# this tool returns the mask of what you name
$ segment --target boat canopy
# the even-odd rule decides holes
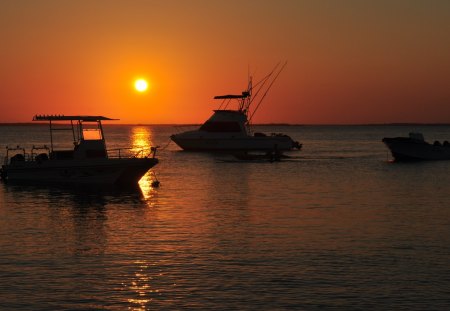
[[[107,120],[111,121],[116,120],[120,120],[118,119],[114,119],[102,116],[75,116],[55,115],[36,115],[33,117],[33,121],[84,121],[88,122],[103,121]]]
[[[249,91],[245,91],[240,95],[223,95],[215,96],[214,99],[241,99],[246,98],[250,96],[250,92]]]
[[[33,121],[49,121],[50,139],[50,149],[52,153],[54,150],[53,138],[55,131],[71,131],[74,145],[82,149],[89,144],[89,150],[100,150],[104,156],[106,154],[106,147],[104,138],[102,125],[101,122],[106,121],[119,120],[117,119],[113,119],[102,116],[95,116],[79,115],[75,116],[55,115],[34,115]],[[69,121],[71,122],[54,123],[52,121]]]

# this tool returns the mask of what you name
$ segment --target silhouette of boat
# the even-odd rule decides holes
[[[141,150],[131,156],[123,156],[132,148],[124,148],[107,150],[101,121],[114,120],[103,116],[74,116],[36,115],[32,121],[48,121],[50,128],[50,147],[45,146],[33,146],[30,153],[26,152],[24,148],[17,147],[11,148],[7,147],[7,152],[1,172],[2,179],[11,182],[56,183],[69,184],[110,185],[135,185],[150,168],[157,164],[158,160],[155,156],[156,148],[147,151]],[[69,150],[54,150],[54,143],[55,131],[69,130],[73,137],[74,148]]]
[[[278,133],[267,134],[261,133],[252,133],[250,123],[253,116],[267,93],[286,64],[286,63],[280,68],[278,64],[265,78],[254,86],[252,84],[252,79],[250,78],[247,90],[238,95],[227,95],[215,96],[214,99],[223,100],[219,107],[207,121],[196,130],[188,131],[171,135],[171,139],[181,148],[188,151],[253,151],[257,150],[262,151],[270,151],[275,149],[279,151],[284,151],[297,149],[301,149],[301,144],[291,138],[287,135]],[[250,108],[254,102],[257,95],[262,93],[262,97],[256,105],[254,110],[250,112]],[[238,104],[237,109],[227,109],[227,107],[232,101]],[[255,96],[251,97],[254,92]]]
[[[392,138],[384,137],[382,140],[390,150],[392,155],[396,161],[410,161],[433,160],[450,160],[450,145],[448,141],[441,143],[437,140],[432,144],[425,141],[423,135],[420,133],[409,133],[409,137],[396,137]]]

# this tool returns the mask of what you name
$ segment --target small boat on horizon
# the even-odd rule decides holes
[[[1,177],[4,181],[15,182],[50,183],[81,185],[108,185],[135,186],[147,171],[158,163],[156,156],[156,148],[147,151],[140,150],[132,156],[124,156],[132,148],[123,148],[107,150],[103,129],[101,122],[105,121],[118,120],[100,116],[74,116],[52,115],[35,115],[32,121],[49,121],[50,135],[50,146],[33,146],[28,154],[25,149],[18,146],[13,148],[7,147],[6,156],[0,172]],[[73,138],[73,149],[65,150],[55,150],[54,145],[54,132],[62,130],[70,131]]]
[[[422,133],[409,133],[409,137],[396,137],[390,138],[386,137],[381,140],[389,149],[395,161],[400,162],[411,161],[434,160],[450,160],[450,143],[447,141],[442,142],[436,141],[432,144],[425,141]]]
[[[250,76],[247,89],[238,95],[225,95],[215,96],[214,99],[223,100],[218,110],[213,110],[213,115],[203,124],[197,130],[193,130],[171,135],[170,137],[178,146],[187,151],[227,152],[246,151],[268,151],[277,150],[280,152],[301,149],[302,145],[287,135],[279,133],[263,134],[265,133],[253,133],[251,129],[251,121],[253,116],[259,107],[262,101],[278,76],[286,65],[286,63],[280,68],[278,64],[265,78],[253,86],[251,77]],[[252,111],[249,110],[258,94],[262,96]],[[232,102],[237,102],[237,109],[227,109],[228,105]],[[251,95],[255,92],[255,96]]]

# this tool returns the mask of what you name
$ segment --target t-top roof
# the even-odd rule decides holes
[[[109,120],[111,121],[116,120],[120,120],[118,119],[112,119],[107,117],[101,116],[75,116],[55,115],[36,115],[33,117],[33,121],[85,121],[93,121],[91,122]]]
[[[245,91],[240,95],[233,95],[231,94],[227,95],[223,95],[215,96],[214,99],[242,99],[246,98],[250,96],[250,92],[246,91]]]

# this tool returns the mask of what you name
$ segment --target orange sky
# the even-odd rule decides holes
[[[73,1],[47,0],[0,0],[0,122],[29,122],[34,114],[98,114],[118,118],[124,123],[202,123],[220,103],[212,99],[215,94],[240,93],[246,86],[248,66],[256,81],[268,73],[277,62],[287,60],[288,64],[254,118],[256,123],[290,123],[313,124],[333,123],[450,122],[450,1],[355,1],[315,1],[287,0],[211,1],[185,0],[152,1],[81,0]],[[139,95],[133,88],[134,80],[139,77],[147,78],[151,86],[148,92]]]

